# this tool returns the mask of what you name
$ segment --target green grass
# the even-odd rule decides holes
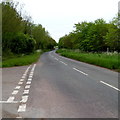
[[[16,55],[15,57],[15,55],[11,57],[4,58],[2,62],[2,64],[0,61],[0,66],[5,67],[21,66],[32,64],[32,63],[37,62],[37,61],[42,53],[43,52],[36,52],[29,55],[25,55],[23,56],[21,55]]]
[[[110,69],[118,71],[120,71],[120,62],[118,61],[118,57],[120,57],[120,55],[116,54],[108,54],[110,55],[103,53],[90,53],[80,52],[76,52],[72,50],[59,49],[58,51],[57,49],[57,53],[60,53],[60,55],[70,58],[83,62],[84,62],[96,65]]]

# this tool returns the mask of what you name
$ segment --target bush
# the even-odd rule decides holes
[[[24,54],[22,53],[27,54],[28,54],[34,51],[35,45],[35,40],[27,35],[26,35],[22,33],[18,33],[18,35],[17,33],[13,39],[12,39],[10,47],[11,51],[12,52],[16,54]]]

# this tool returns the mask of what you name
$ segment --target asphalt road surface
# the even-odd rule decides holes
[[[3,115],[2,113],[3,118],[61,118],[118,118],[118,92],[120,91],[118,88],[118,73],[107,69],[88,64],[69,59],[61,56],[55,53],[55,51],[50,51],[52,52],[47,52],[43,54],[37,63],[30,66],[7,68],[3,68],[3,99],[1,102],[3,106]]]

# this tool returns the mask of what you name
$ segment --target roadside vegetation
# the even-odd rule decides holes
[[[34,52],[39,49],[43,50],[52,49],[53,49],[56,44],[55,40],[51,37],[48,31],[40,24],[34,24],[31,17],[25,14],[23,14],[23,6],[19,5],[19,3],[10,1],[11,2],[7,2],[3,1],[5,2],[0,3],[1,6],[2,4],[2,63],[3,61],[2,67],[14,66],[23,65],[29,64],[36,61],[36,58],[38,58],[38,53]],[[17,61],[18,59],[18,63]],[[31,60],[28,60],[29,59]]]
[[[31,64],[35,62],[37,62],[38,59],[42,53],[43,52],[35,52],[33,53],[32,53],[28,55],[14,55],[8,58],[5,58],[2,63],[2,67],[9,67],[18,66],[22,66]]]
[[[120,71],[120,62],[118,61],[118,57],[120,57],[120,55],[119,55],[116,53],[95,53],[87,52],[89,53],[85,52],[77,51],[73,50],[61,49],[56,51],[58,52],[56,53],[58,53],[63,56],[74,59],[79,61],[84,62],[91,64],[92,64],[103,67],[114,70],[119,71]]]
[[[107,68],[112,69],[119,71],[120,71],[120,64],[119,60],[120,56],[119,51],[120,53],[120,25],[118,21],[120,20],[120,15],[118,14],[119,15],[115,17],[108,23],[103,19],[98,19],[93,22],[88,22],[84,21],[80,23],[75,24],[74,27],[75,29],[67,35],[64,36],[59,39],[59,43],[58,44],[59,50],[57,50],[57,53],[59,53],[64,56],[67,57],[92,64],[93,64]],[[77,52],[78,51],[80,52]]]

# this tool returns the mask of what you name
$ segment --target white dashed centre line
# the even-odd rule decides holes
[[[67,64],[62,61],[59,61],[62,63],[67,66]]]
[[[87,76],[88,74],[85,73],[75,68],[72,68],[75,70]]]
[[[108,86],[118,91],[120,91],[119,89],[105,82],[101,81],[100,82],[100,83],[104,83],[103,84]]]
[[[58,61],[58,59],[56,58],[54,59]]]

